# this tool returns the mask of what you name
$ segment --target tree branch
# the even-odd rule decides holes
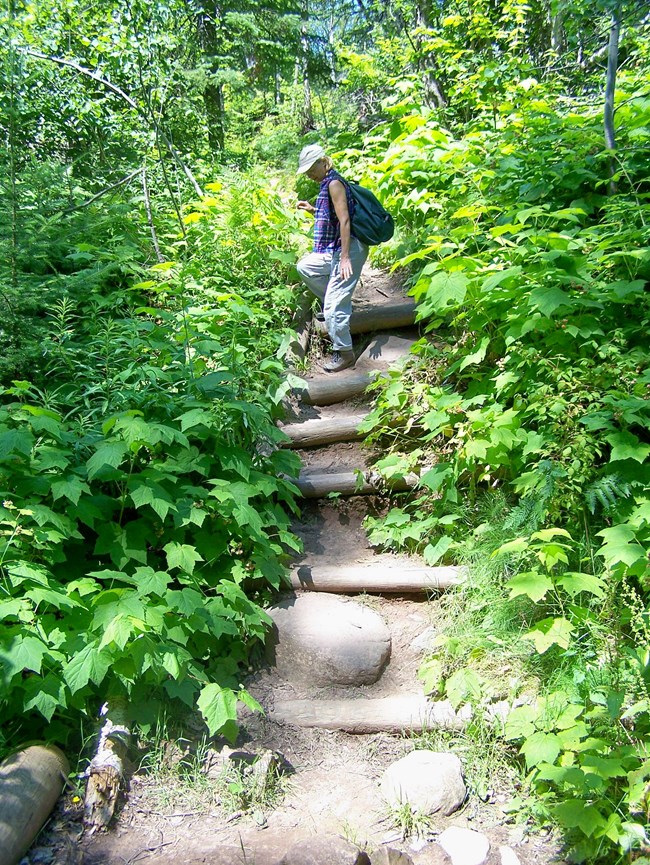
[[[82,209],[90,205],[98,199],[108,193],[122,185],[126,184],[143,171],[143,168],[138,168],[135,171],[102,190],[94,195],[89,199],[79,204],[59,212],[63,215]]]

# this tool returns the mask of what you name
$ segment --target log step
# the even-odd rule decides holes
[[[404,695],[374,699],[292,700],[276,700],[273,710],[269,714],[271,720],[300,727],[320,728],[332,730],[340,730],[350,733],[400,732],[404,731],[413,732],[435,729],[462,730],[471,716],[471,708],[467,706],[456,712],[449,701],[431,702],[421,695]]]
[[[415,487],[419,481],[419,477],[414,474],[410,474],[403,478],[396,478],[388,482],[382,480],[372,472],[363,472],[359,473],[354,471],[324,471],[320,469],[303,469],[297,479],[291,479],[304,498],[318,498],[326,496],[330,493],[338,493],[342,495],[357,495],[382,494],[387,491],[394,492],[406,491]]]
[[[375,305],[353,310],[350,321],[350,330],[351,334],[366,333],[396,328],[409,327],[415,323],[416,315],[416,304],[412,298],[405,298],[396,302]],[[315,329],[325,336],[327,332],[324,322],[314,321]]]
[[[280,428],[292,440],[283,444],[284,447],[310,447],[348,441],[354,441],[363,438],[363,434],[359,432],[359,426],[368,414],[364,412],[345,416],[341,416],[311,419],[298,423],[284,425]]]
[[[300,564],[294,566],[290,575],[292,587],[298,589],[326,592],[363,592],[387,594],[392,593],[399,594],[424,593],[442,590],[459,585],[464,577],[464,568],[453,566],[425,567],[402,566],[398,564],[374,563],[370,565],[349,565],[333,566]]]

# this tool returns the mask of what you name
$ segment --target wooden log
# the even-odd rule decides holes
[[[374,376],[371,372],[350,370],[331,375],[321,376],[305,382],[305,386],[297,390],[297,393],[304,402],[311,405],[322,406],[332,405],[363,394]]]
[[[371,472],[363,473],[362,479],[355,471],[341,471],[327,472],[320,469],[311,470],[307,469],[300,473],[299,477],[292,481],[299,490],[304,498],[319,498],[334,492],[344,495],[358,495],[381,494],[387,491],[395,492],[406,491],[415,487],[419,480],[417,475],[412,474],[386,482]]]
[[[57,747],[45,745],[33,745],[11,755],[0,765],[0,865],[16,865],[30,847],[35,837],[48,818],[62,790],[69,772],[69,764],[64,754]]]
[[[404,594],[433,592],[459,585],[463,580],[465,569],[453,566],[428,567],[404,566],[397,564],[376,563],[371,565],[343,565],[339,566],[309,565],[295,565],[290,576],[292,588],[326,592],[346,592],[395,593]]]
[[[410,326],[415,323],[416,311],[415,301],[411,298],[407,298],[393,303],[385,303],[356,310],[353,310],[350,321],[350,333],[355,334]],[[327,335],[327,330],[324,322],[316,322],[315,326],[317,331],[323,335]]]
[[[288,424],[281,427],[282,431],[291,438],[291,442],[282,443],[284,447],[309,447],[345,441],[353,441],[362,438],[363,434],[359,432],[359,427],[365,418],[367,413],[356,413],[358,414],[337,417],[312,419],[299,423]]]
[[[125,764],[130,738],[130,730],[127,724],[127,716],[128,704],[126,698],[114,697],[104,707],[102,714],[105,719],[100,732],[97,750],[86,772],[87,782],[84,806],[84,821],[91,833],[108,825],[113,816],[125,772]]]
[[[416,732],[432,729],[462,730],[471,716],[471,708],[465,707],[456,713],[449,701],[431,702],[421,695],[404,695],[373,699],[296,700],[276,700],[269,717],[274,721],[301,727],[320,728],[344,731],[350,733],[399,732],[403,731]]]

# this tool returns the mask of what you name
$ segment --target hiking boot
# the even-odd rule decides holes
[[[330,360],[324,364],[323,369],[327,372],[338,372],[354,366],[356,362],[355,356],[353,350],[335,350]]]
[[[325,321],[325,317],[323,311],[319,311],[314,313],[314,317],[316,321],[320,322],[324,322]]]

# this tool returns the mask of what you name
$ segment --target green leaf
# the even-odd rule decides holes
[[[525,705],[514,708],[508,715],[505,726],[505,740],[511,741],[523,738],[527,738],[535,732],[535,725],[539,717],[539,711],[535,706],[529,705]]]
[[[452,473],[452,467],[448,464],[444,463],[440,463],[423,474],[419,479],[418,485],[426,487],[433,492],[438,492],[441,488],[446,480]]]
[[[643,463],[650,453],[650,445],[641,443],[638,437],[627,431],[623,431],[605,436],[606,440],[611,446],[610,462],[622,460],[630,459]]]
[[[451,537],[444,535],[434,544],[436,545],[428,544],[423,551],[423,556],[427,565],[432,566],[436,564],[439,561],[454,542]]]
[[[553,645],[558,645],[562,648],[568,648],[574,627],[568,620],[562,617],[556,618],[548,618],[538,622],[536,626],[523,635],[523,639],[529,639],[534,642],[536,649],[539,654],[543,654]]]
[[[197,563],[203,561],[203,557],[199,554],[194,546],[179,543],[174,541],[169,543],[163,547],[167,557],[168,569],[177,568],[189,574],[193,573]]]
[[[108,654],[99,651],[97,643],[92,643],[87,645],[71,659],[63,669],[63,678],[73,694],[84,687],[91,681],[96,685],[100,685],[105,677],[111,665],[111,659]]]
[[[443,309],[450,305],[456,306],[464,301],[469,281],[467,277],[459,271],[438,271],[432,275],[428,282],[426,293],[425,306],[430,307],[432,311]],[[424,276],[421,280],[426,281]]]
[[[88,479],[93,479],[101,470],[107,466],[117,469],[124,459],[128,451],[128,445],[124,442],[111,441],[100,444],[95,453],[86,463]]]
[[[40,673],[42,667],[43,659],[49,652],[48,646],[40,639],[34,635],[28,633],[24,635],[17,635],[5,645],[0,645],[0,666],[3,670],[3,675],[5,682],[9,682],[16,674],[25,670]]]
[[[456,708],[464,701],[469,700],[479,700],[482,693],[481,682],[477,674],[469,668],[462,668],[454,673],[446,682],[446,692],[453,706]]]
[[[529,769],[541,763],[546,763],[553,764],[558,756],[561,750],[558,738],[554,733],[536,732],[527,737],[520,750],[525,757],[527,766]]]
[[[538,309],[544,316],[551,317],[553,312],[561,306],[570,307],[575,305],[571,297],[558,287],[538,287],[530,292],[529,299],[529,306],[534,309]]]
[[[215,735],[223,731],[230,722],[236,721],[237,715],[237,698],[232,690],[223,688],[215,683],[210,683],[202,688],[198,698],[197,705],[208,727],[210,735]]]
[[[556,584],[560,586],[572,597],[582,592],[586,592],[600,599],[605,597],[602,579],[593,575],[582,572],[565,572],[562,576],[556,579]]]
[[[79,499],[82,493],[90,494],[90,489],[86,483],[82,481],[78,477],[73,475],[61,481],[55,482],[51,485],[52,496],[55,501],[61,497],[65,497],[74,504],[78,504]]]
[[[485,358],[490,341],[490,337],[486,336],[481,339],[481,340],[477,349],[472,353],[465,355],[460,365],[460,369],[461,371],[470,365],[479,364]]]
[[[517,574],[506,582],[506,586],[510,588],[509,598],[512,599],[518,596],[524,595],[528,597],[536,603],[543,599],[546,595],[553,587],[553,583],[550,579],[536,571],[531,571]]]
[[[605,825],[605,821],[601,814],[594,805],[590,805],[580,799],[573,799],[560,803],[552,808],[552,812],[560,824],[568,828],[579,828],[587,837],[591,837],[595,831]]]

